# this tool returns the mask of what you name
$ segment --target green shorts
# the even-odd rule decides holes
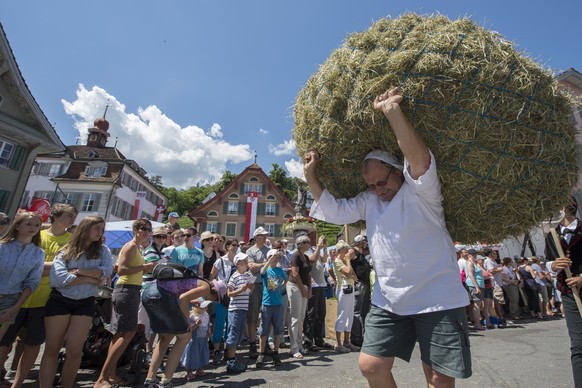
[[[472,373],[467,319],[464,307],[455,309],[405,316],[397,315],[373,305],[365,321],[364,341],[361,351],[369,355],[380,357],[397,357],[409,362],[416,342],[419,342],[422,361],[436,371],[448,376],[456,378],[469,378]]]

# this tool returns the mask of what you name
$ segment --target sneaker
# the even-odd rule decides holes
[[[264,358],[265,358],[264,354],[259,354],[255,365],[256,365],[257,368],[260,368],[264,366]]]
[[[242,373],[242,372],[246,371],[247,367],[247,365],[243,363],[237,362],[236,359],[232,359],[227,361],[227,373],[234,374]]]
[[[172,381],[171,380],[164,383],[160,382],[157,386],[159,388],[174,388],[174,385]]]
[[[249,357],[253,359],[255,359],[258,357],[257,346],[256,342],[252,342],[254,343],[250,343],[249,352]]]
[[[273,357],[274,366],[279,366],[283,363],[282,362],[278,353],[279,352],[273,352],[272,359]]]
[[[164,363],[162,362],[158,368],[157,373],[159,374],[164,373],[165,369]]]
[[[334,347],[334,350],[339,353],[350,353],[351,351],[352,350],[342,345],[339,345]]]
[[[316,344],[319,348],[327,350],[330,350],[334,348],[334,346],[324,341],[320,342],[317,342]]]
[[[223,357],[223,352],[219,350],[218,350],[214,352],[213,359],[213,364],[216,365],[220,365]]]
[[[351,344],[344,344],[343,346],[355,352],[360,351],[360,347],[359,347],[355,345],[350,343]]]
[[[14,378],[16,374],[16,370],[11,369],[7,369],[3,379],[10,380],[14,379]]]
[[[185,377],[186,381],[190,382],[194,380],[197,376],[195,372],[190,371],[186,373]]]
[[[146,379],[142,387],[145,388],[157,388],[159,384],[159,379]]]

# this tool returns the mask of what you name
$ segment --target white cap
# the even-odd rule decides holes
[[[267,253],[267,259],[274,255],[279,253],[279,250],[275,249],[270,249]]]
[[[240,252],[236,254],[233,260],[234,265],[237,265],[237,263],[244,260],[248,260],[248,255],[247,255],[244,253]]]
[[[258,227],[257,230],[256,228],[253,234],[253,237],[256,237],[258,235],[267,235],[270,233],[267,231],[262,227]]]
[[[364,235],[356,235],[354,239],[354,243],[358,244],[363,242],[366,241],[367,241],[367,237]]]
[[[204,299],[204,298],[201,297],[197,299],[199,303],[199,307],[204,308],[208,307],[212,302]]]
[[[403,171],[403,165],[399,163],[398,162],[392,155],[385,151],[381,150],[373,150],[367,154],[364,160],[365,161],[369,159],[374,159],[382,161],[400,170],[401,171]]]

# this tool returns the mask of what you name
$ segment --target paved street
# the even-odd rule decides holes
[[[458,381],[457,387],[542,387],[546,386],[569,387],[573,386],[569,354],[569,341],[564,320],[551,320],[549,321],[529,321],[503,329],[497,329],[484,332],[471,332],[471,341],[473,360],[473,375],[470,379]],[[180,372],[174,381],[177,385],[185,387],[249,387],[254,386],[277,387],[332,387],[347,386],[351,388],[367,386],[357,367],[357,353],[345,354],[336,354],[330,350],[308,356],[302,361],[291,360],[286,353],[281,367],[275,370],[272,366],[258,370],[251,365],[248,371],[238,376],[226,375],[224,366],[215,369],[209,366],[207,378],[188,383],[182,377],[185,372]],[[420,357],[417,346],[410,364],[397,359],[394,370],[395,378],[400,387],[425,387],[424,379],[420,366]],[[91,387],[99,371],[81,369],[78,376],[79,387]],[[31,379],[23,386],[34,387],[38,385],[35,379]],[[247,349],[243,348],[243,360],[248,362]],[[38,374],[38,363],[33,373]]]

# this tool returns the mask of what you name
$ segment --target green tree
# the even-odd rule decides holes
[[[151,177],[150,176],[149,180],[158,190],[162,190],[164,189],[162,179],[163,178],[159,175],[155,175]]]
[[[275,163],[272,164],[272,169],[269,174],[269,177],[273,182],[285,195],[289,200],[293,201],[296,195],[297,190],[297,186],[298,180],[295,179],[288,176],[284,168]]]
[[[337,235],[342,232],[344,226],[329,223],[323,221],[319,221],[317,225],[317,236],[325,235],[329,246],[335,245],[337,242]]]

